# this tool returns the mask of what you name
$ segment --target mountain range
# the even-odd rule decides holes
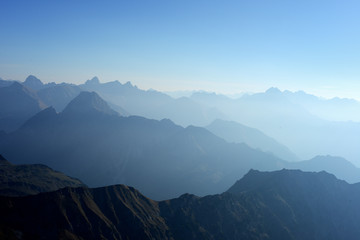
[[[266,135],[257,129],[248,127],[239,123],[232,121],[228,121],[217,119],[209,125],[204,127],[216,135],[224,139],[229,142],[241,143],[245,143],[251,147],[266,152],[272,153],[277,156],[287,161],[299,161],[299,158],[284,145],[278,142],[274,139]]]
[[[253,94],[245,94],[238,98],[232,99],[222,95],[204,92],[195,92],[189,97],[173,98],[163,93],[153,90],[142,90],[128,82],[123,84],[118,81],[102,83],[95,77],[83,84],[77,85],[64,83],[58,84],[52,83],[44,84],[34,76],[29,76],[23,83],[36,93],[42,103],[48,106],[53,106],[57,112],[61,112],[71,100],[77,96],[81,91],[95,91],[108,102],[110,106],[124,116],[136,115],[158,120],[167,118],[184,127],[189,125],[202,126],[207,126],[217,119],[232,121],[258,130],[290,149],[292,153],[302,160],[312,158],[318,155],[330,155],[343,157],[359,167],[360,149],[357,144],[360,140],[360,126],[359,119],[360,105],[356,100],[335,98],[327,100],[300,91],[296,92],[282,91],[276,88],[271,88],[265,92]],[[17,129],[24,121],[24,117],[13,117],[14,121],[5,119],[0,110],[0,121],[5,123],[0,125],[0,130],[7,132]],[[7,86],[15,81],[2,81],[1,86]]]
[[[325,172],[312,173],[295,170],[284,170],[272,172],[262,172],[251,170],[224,193],[202,197],[186,194],[174,199],[158,202],[147,198],[134,188],[120,185],[92,189],[86,188],[66,188],[53,192],[24,197],[0,197],[0,237],[5,239],[166,239],[310,239],[343,239],[356,240],[360,233],[360,215],[359,211],[360,193],[359,184],[348,184]]]
[[[234,121],[259,130],[268,136],[270,136],[278,142],[283,144],[301,159],[309,159],[317,155],[325,155],[342,156],[356,165],[359,166],[360,149],[357,144],[360,140],[360,125],[356,116],[360,111],[360,104],[354,100],[336,98],[328,100],[321,99],[315,96],[301,92],[280,91],[278,88],[270,88],[265,92],[253,94],[246,94],[236,99],[231,99],[221,95],[206,93],[196,93],[190,98],[209,107],[220,109],[226,117],[221,119]],[[331,117],[325,117],[327,113]]]
[[[126,117],[120,116],[95,92],[81,92],[76,98],[72,100],[62,112],[58,113],[51,107],[40,112],[30,119],[18,130],[0,137],[0,152],[15,163],[20,164],[30,164],[39,163],[47,165],[66,174],[80,179],[90,186],[95,187],[121,183],[133,186],[145,193],[146,195],[158,200],[176,197],[185,192],[189,192],[201,196],[220,193],[230,186],[238,177],[246,173],[251,168],[263,170],[276,170],[283,167],[310,170],[326,170],[350,182],[358,181],[360,170],[343,159],[333,164],[330,156],[317,165],[314,160],[292,164],[278,157],[272,153],[266,153],[249,147],[248,143],[262,144],[260,138],[274,150],[279,149],[290,156],[291,152],[277,142],[253,129],[243,127],[251,132],[240,130],[250,136],[257,136],[252,140],[247,139],[245,143],[234,143],[228,142],[203,128],[191,126],[184,128],[166,119],[160,121],[134,116]],[[345,166],[348,174],[339,166]]]
[[[58,113],[52,108],[47,108],[30,119],[18,130],[0,138],[0,152],[15,163],[42,163],[66,174],[80,179],[90,186],[100,186],[121,183],[134,186],[155,199],[162,199],[175,197],[185,192],[189,192],[202,195],[217,193],[225,190],[240,175],[244,174],[251,168],[266,170],[273,170],[283,161],[271,154],[250,148],[245,144],[229,143],[203,128],[191,126],[184,128],[166,119],[159,121],[136,116],[126,117],[120,116],[107,105],[96,93],[82,92],[79,96],[72,100],[62,112]]]

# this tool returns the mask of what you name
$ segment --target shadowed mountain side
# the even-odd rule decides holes
[[[0,88],[0,129],[9,132],[15,130],[19,127],[29,118],[39,112],[47,106],[40,100],[40,99],[35,92],[31,90],[17,82],[13,82],[10,86]]]
[[[255,128],[251,128],[233,121],[228,121],[217,119],[205,128],[213,133],[229,142],[244,143],[255,149],[259,149],[265,152],[270,152],[279,157],[287,161],[297,161],[299,160],[295,154],[290,151],[287,147],[279,143],[272,138],[267,136],[263,133]]]
[[[179,239],[193,240],[214,239],[234,240],[239,239],[306,239],[313,240],[358,239],[360,232],[360,184],[350,185],[325,172],[315,173],[308,173],[295,170],[284,170],[273,172],[261,172],[252,170],[238,181],[224,194],[210,195],[202,198],[187,194],[171,200],[156,202],[145,197],[133,188],[121,185],[93,189],[81,188],[66,188],[53,192],[18,198],[0,197],[0,237],[10,239],[20,235],[22,239]]]
[[[120,117],[114,114],[95,93],[82,93],[69,104],[62,113],[58,114],[51,108],[46,109],[32,118],[17,131],[4,137],[0,149],[4,155],[15,163],[40,163],[45,164],[57,170],[80,179],[90,186],[101,186],[120,183],[134,186],[149,196],[155,199],[165,199],[178,196],[185,192],[201,195],[217,193],[224,191],[240,176],[252,168],[264,170],[274,170],[285,163],[274,156],[251,148],[244,144],[228,143],[203,128],[193,127],[183,128],[166,119],[159,121],[134,116],[130,117]]]
[[[55,192],[47,193],[43,193],[35,196],[19,198],[10,198],[0,197],[0,209],[1,213],[0,222],[0,234],[8,239],[19,233],[23,239],[171,239],[166,225],[164,221],[160,216],[157,203],[145,197],[133,188],[120,185],[103,188],[94,189],[80,188],[65,188]]]
[[[27,165],[13,165],[0,155],[0,195],[7,196],[21,196],[40,193],[41,192],[45,192],[54,191],[66,187],[76,187],[85,186],[82,182],[77,179],[69,177],[62,173],[55,171],[48,167],[44,165],[39,164]]]

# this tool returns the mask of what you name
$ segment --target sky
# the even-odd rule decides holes
[[[97,75],[102,82],[117,80],[124,83],[129,81],[143,89],[153,88],[162,91],[187,90],[203,90],[229,94],[243,92],[260,92],[272,87],[294,91],[301,90],[325,97],[346,97],[360,99],[360,13],[360,2],[351,0],[341,1],[323,0],[284,1],[276,0],[222,1],[212,0],[152,1],[148,0],[98,1],[64,0],[60,1],[31,1],[1,0],[0,5],[0,77],[4,79],[24,80],[30,73],[45,82],[64,82],[81,83]]]

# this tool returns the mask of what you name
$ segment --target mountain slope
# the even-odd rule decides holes
[[[270,152],[279,157],[287,161],[297,161],[299,160],[294,153],[293,153],[285,146],[279,143],[272,138],[267,136],[259,130],[245,126],[236,122],[217,119],[218,120],[213,121],[210,125],[206,126],[207,129],[216,135],[223,138],[229,142],[244,143],[255,149],[259,149],[265,152]]]
[[[36,77],[32,75],[29,75],[25,80],[23,83],[23,85],[31,89],[36,91],[41,89],[45,87],[43,83],[42,84],[41,80]]]
[[[315,173],[303,172],[295,170],[284,170],[273,172],[261,172],[252,170],[224,193],[200,198],[188,193],[174,199],[158,202],[145,197],[135,189],[121,185],[93,189],[83,188],[66,188],[53,192],[18,198],[0,197],[0,236],[9,239],[18,235],[25,239],[93,239],[222,239],[226,240],[245,239],[305,239],[314,240],[343,239],[356,240],[360,233],[360,215],[359,211],[360,189],[359,184],[350,185],[325,172]]]
[[[43,193],[35,196],[19,198],[10,198],[0,197],[0,212],[1,210],[0,224],[3,236],[8,238],[16,234],[21,235],[23,239],[170,239],[167,227],[159,214],[157,203],[143,196],[133,188],[120,185],[103,188],[94,189],[80,188],[65,188],[55,192],[47,193]]]
[[[42,163],[71,176],[77,177],[90,186],[101,186],[120,183],[134,186],[147,195],[156,199],[165,199],[178,196],[184,192],[188,192],[200,195],[212,194],[221,192],[228,188],[237,178],[252,168],[267,170],[277,169],[284,162],[274,156],[251,148],[244,144],[228,143],[203,128],[191,127],[183,128],[166,119],[159,121],[134,116],[128,117],[121,117],[109,110],[108,106],[93,93],[82,93],[69,104],[62,113],[56,113],[54,109],[48,108],[27,121],[18,131],[3,137],[0,149],[4,155],[16,163]]]
[[[111,109],[107,103],[94,92],[82,92],[68,104],[62,113],[65,115],[77,114],[82,115],[92,115],[102,113],[102,114],[111,115],[119,115],[115,111]]]
[[[54,191],[61,188],[68,187],[76,187],[85,186],[81,181],[67,176],[59,172],[54,171],[50,168],[44,165],[37,164],[31,165],[13,165],[0,155],[0,195],[5,196],[21,196],[40,193],[41,192],[45,192]]]
[[[29,89],[17,82],[13,82],[10,86],[0,88],[0,129],[8,132],[16,129],[22,125],[27,119],[39,112],[47,106],[39,99],[39,98],[35,92]]]
[[[70,84],[57,84],[57,85],[40,89],[37,93],[38,95],[41,99],[46,105],[54,107],[58,112],[60,112],[65,108],[68,103],[78,95],[79,95],[82,90],[78,86]]]
[[[338,178],[346,181],[350,183],[355,183],[360,182],[360,169],[355,166],[350,162],[345,159],[340,157],[326,156],[317,156],[309,160],[289,163],[286,163],[283,167],[290,169],[299,169],[303,171],[325,171],[329,173],[333,174]]]

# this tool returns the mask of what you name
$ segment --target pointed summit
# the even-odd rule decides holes
[[[273,87],[269,88],[266,92],[268,94],[277,94],[282,93],[279,89],[275,87]]]
[[[91,80],[87,80],[85,83],[85,84],[89,84],[94,85],[100,84],[100,82],[97,76],[93,77]]]
[[[23,84],[27,87],[28,87],[34,90],[39,90],[43,88],[44,86],[44,85],[41,81],[41,80],[36,77],[32,75],[29,75],[26,79]]]
[[[80,94],[69,103],[62,113],[65,114],[70,114],[68,113],[77,114],[86,114],[84,115],[92,114],[101,113],[109,115],[118,115],[118,113],[114,111],[114,110],[110,108],[106,101],[103,100],[97,93],[93,92],[81,92]]]

